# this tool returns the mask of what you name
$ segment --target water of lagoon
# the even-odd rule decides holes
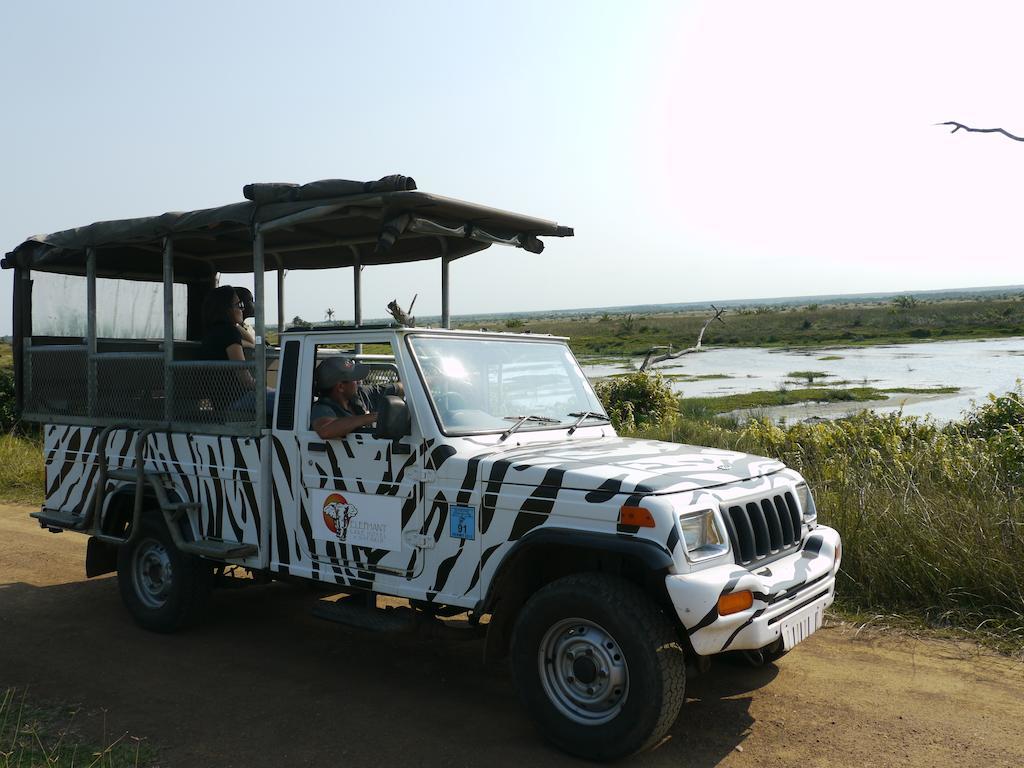
[[[807,386],[806,380],[795,380],[787,374],[796,371],[820,371],[830,375],[814,379],[814,386],[832,386],[831,382],[849,382],[840,386],[871,386],[881,389],[907,387],[916,389],[940,386],[960,386],[958,394],[921,398],[893,393],[885,404],[871,408],[879,413],[902,409],[904,415],[931,416],[942,422],[958,419],[974,400],[982,402],[989,392],[1002,393],[1014,388],[1016,380],[1024,377],[1024,337],[998,339],[930,342],[910,344],[808,349],[741,348],[712,348],[655,366],[666,375],[697,376],[719,374],[730,377],[698,380],[672,380],[673,389],[685,397],[703,397]],[[864,405],[853,403],[831,404],[827,407],[804,405],[764,409],[765,414],[790,419],[819,415],[835,417],[863,409]],[[581,358],[584,370],[590,379],[626,372],[628,364],[637,369],[642,359],[624,360],[621,365],[609,365],[606,357],[594,365]],[[842,357],[836,360],[820,360],[828,356]]]

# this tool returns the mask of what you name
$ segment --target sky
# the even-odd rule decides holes
[[[1020,94],[1024,4],[1012,2],[598,2],[214,2],[34,2],[0,4],[0,253],[33,235],[101,221],[239,202],[244,183],[410,175],[422,190],[545,218],[576,228],[574,239],[550,239],[541,255],[496,246],[452,264],[452,313],[507,312],[635,304],[1021,284],[1023,143],[935,126],[948,120],[1024,134],[1024,102]],[[382,317],[392,297],[426,315],[440,311],[439,262],[364,270],[364,317]],[[340,270],[288,274],[285,314],[319,321],[329,306],[340,320],[351,318],[351,273]],[[0,273],[0,334],[11,333],[11,272]],[[272,290],[267,317],[277,317]]]

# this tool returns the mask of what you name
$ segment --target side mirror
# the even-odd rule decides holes
[[[389,439],[393,441],[393,452],[399,452],[399,440],[411,434],[411,418],[406,400],[394,395],[386,395],[379,404],[377,422],[372,436],[381,439]]]

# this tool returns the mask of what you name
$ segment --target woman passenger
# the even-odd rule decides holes
[[[243,332],[243,325],[245,305],[233,286],[220,286],[211,290],[204,298],[202,312],[205,331],[201,344],[199,356],[200,360],[246,362],[243,346],[247,346],[247,334]],[[227,398],[229,411],[251,411],[255,408],[254,390],[256,382],[249,370],[240,367],[235,373],[238,385],[226,385],[224,388],[236,393],[242,389],[241,397],[234,396]],[[266,393],[268,418],[272,413],[275,391],[269,388]]]

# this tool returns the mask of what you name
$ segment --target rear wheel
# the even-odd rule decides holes
[[[579,574],[558,580],[537,592],[521,611],[512,636],[511,661],[516,685],[521,697],[547,739],[571,754],[594,760],[613,760],[654,745],[663,737],[674,722],[683,702],[685,686],[684,656],[673,623],[640,588],[623,580],[601,574]]]
[[[118,582],[122,599],[138,624],[149,630],[168,633],[193,624],[199,619],[206,606],[213,583],[213,569],[211,563],[179,551],[162,521],[151,519],[143,522],[140,529],[130,542],[120,547],[118,554]]]

